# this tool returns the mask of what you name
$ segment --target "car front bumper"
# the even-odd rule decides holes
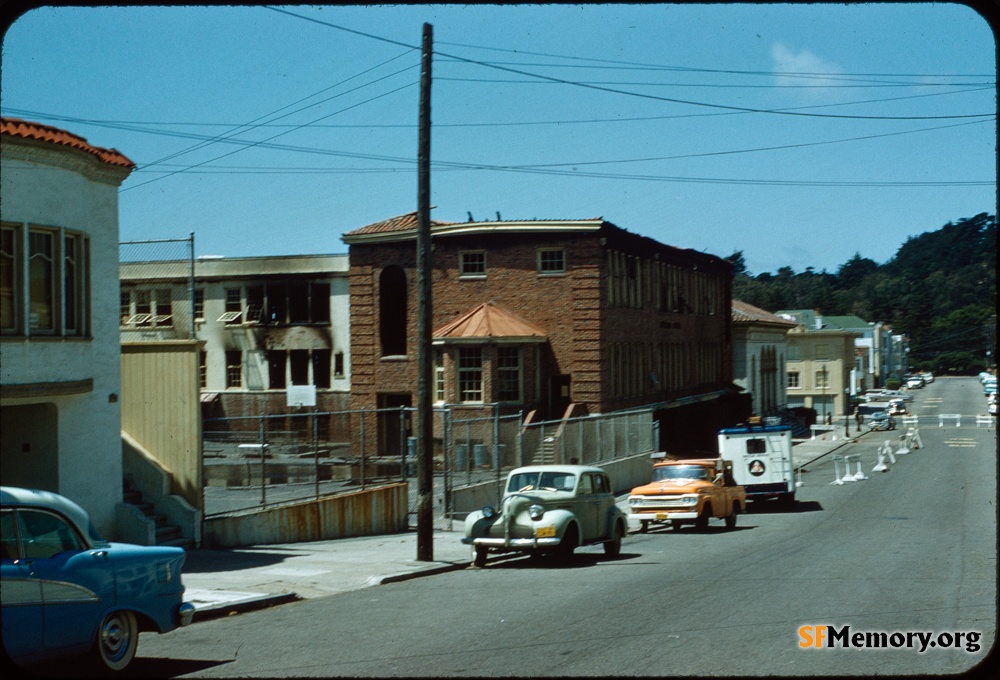
[[[461,539],[463,544],[480,547],[527,550],[539,549],[555,547],[559,545],[562,540],[558,537],[539,538],[469,537],[465,537]]]
[[[698,512],[694,511],[672,511],[663,510],[655,511],[631,512],[629,516],[638,520],[645,521],[689,520],[698,518]]]
[[[179,627],[183,627],[191,624],[192,622],[195,609],[194,605],[188,602],[182,602],[177,609],[177,622]]]

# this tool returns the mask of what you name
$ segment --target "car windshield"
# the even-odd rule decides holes
[[[558,491],[574,491],[576,479],[574,474],[566,471],[541,471],[535,470],[516,473],[511,476],[507,488],[508,493],[537,490]]]
[[[704,467],[697,465],[670,465],[657,468],[654,468],[652,481],[660,481],[670,479],[688,479],[709,480],[709,471]]]

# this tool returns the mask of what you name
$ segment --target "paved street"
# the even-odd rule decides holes
[[[599,548],[580,549],[570,563],[522,558],[492,560],[484,570],[453,563],[447,571],[412,580],[348,584],[334,596],[311,589],[304,599],[263,610],[205,620],[164,636],[144,634],[130,674],[141,677],[523,676],[630,675],[908,675],[964,672],[983,659],[996,640],[996,430],[967,422],[961,426],[921,427],[922,448],[899,456],[886,473],[872,473],[884,436],[877,432],[851,441],[804,466],[796,508],[788,513],[769,505],[742,517],[735,532],[714,524],[707,533],[666,529],[628,536],[619,557],[607,558]],[[922,633],[949,644],[961,633],[963,644],[946,649],[802,649],[802,627],[826,624],[863,633]],[[307,545],[262,547],[243,554],[260,571],[286,570],[269,578],[287,583],[321,582],[304,572],[342,558],[334,541],[325,543],[326,555]],[[918,396],[913,412],[971,411],[981,400],[972,383],[942,381]],[[370,537],[367,564],[360,552],[353,574],[377,573],[386,555],[399,555],[392,537]],[[836,456],[859,456],[867,479],[836,484],[844,475]],[[196,579],[226,582],[234,565],[202,563]],[[801,452],[819,443],[796,446]]]

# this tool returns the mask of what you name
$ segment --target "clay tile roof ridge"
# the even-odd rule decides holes
[[[92,145],[84,138],[57,127],[10,117],[0,117],[0,134],[27,139],[32,139],[78,149],[92,155],[107,164],[129,168],[134,168],[136,164],[114,148],[105,148]]]

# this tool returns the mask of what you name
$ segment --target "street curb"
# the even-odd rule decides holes
[[[388,575],[370,580],[371,585],[378,585],[401,582],[425,576],[430,576],[467,568],[471,563],[471,561],[464,561],[456,563],[445,563],[438,566],[430,567],[413,571],[403,572]]]
[[[203,608],[196,608],[192,619],[192,623],[218,618],[244,612],[262,609],[301,600],[297,593],[290,592],[273,595],[265,595],[235,603],[215,605]]]

